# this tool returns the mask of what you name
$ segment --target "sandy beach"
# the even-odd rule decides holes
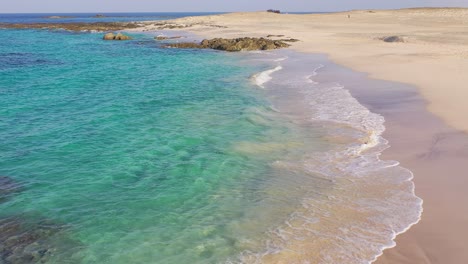
[[[468,9],[453,9],[442,9],[367,10],[328,14],[291,15],[262,12],[240,13],[200,17],[191,17],[170,21],[183,26],[185,30],[207,38],[220,37],[230,38],[239,37],[265,37],[269,35],[283,35],[276,39],[293,38],[301,40],[292,44],[292,50],[310,53],[325,53],[335,62],[358,71],[368,73],[371,78],[393,81],[413,85],[423,98],[416,93],[403,98],[392,97],[391,89],[388,97],[375,99],[382,91],[360,91],[358,87],[353,88],[358,99],[372,110],[383,114],[387,121],[387,131],[384,136],[390,141],[391,148],[384,153],[385,158],[396,159],[415,173],[416,194],[424,200],[424,212],[422,220],[410,230],[397,238],[397,247],[385,251],[376,263],[468,263],[468,253],[465,249],[465,235],[468,231],[468,213],[464,208],[468,195],[465,191],[468,186],[463,172],[468,155],[468,105],[465,101],[468,95],[466,87],[468,80]],[[386,42],[381,39],[391,36],[398,36],[401,42]],[[158,30],[149,23],[144,30]]]

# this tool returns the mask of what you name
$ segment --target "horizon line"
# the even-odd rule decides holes
[[[45,12],[10,12],[0,13],[1,14],[92,14],[109,13],[107,14],[116,13],[230,13],[253,12],[263,12],[268,10],[266,8],[265,10],[235,11],[85,11],[73,12],[67,11]],[[321,11],[280,11],[284,14],[289,13],[324,13],[347,12],[357,11],[378,10],[394,10],[417,9],[468,9],[468,7],[457,7],[451,6],[441,7],[421,6],[419,7],[414,7],[392,8],[380,8],[358,9],[352,9]]]

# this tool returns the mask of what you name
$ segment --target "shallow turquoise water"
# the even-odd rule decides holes
[[[286,197],[278,198],[270,183],[273,173],[270,164],[288,151],[278,145],[300,140],[300,132],[276,118],[260,91],[249,82],[249,76],[267,66],[241,63],[242,57],[218,52],[165,49],[158,48],[150,36],[138,35],[138,41],[122,42],[103,42],[100,34],[79,34],[64,32],[0,30],[0,105],[0,175],[11,177],[25,186],[22,191],[0,206],[0,217],[20,215],[32,223],[37,219],[45,219],[67,226],[57,239],[62,248],[47,260],[53,263],[73,262],[84,263],[214,263],[234,258],[243,250],[257,250],[261,235],[271,227],[283,221],[294,208],[294,200]],[[278,142],[277,146],[268,146],[272,142]]]
[[[229,263],[300,262],[306,259],[312,263],[369,263],[386,248],[392,246],[395,234],[402,232],[420,219],[421,200],[415,196],[411,172],[394,161],[380,160],[379,155],[390,145],[381,135],[385,129],[383,117],[371,112],[352,96],[346,86],[380,87],[360,75],[332,64],[322,55],[307,56],[286,50],[271,52],[233,54],[206,50],[163,49],[150,35],[133,34],[134,41],[106,42],[101,39],[102,35],[60,31],[0,30],[0,223],[0,263]]]

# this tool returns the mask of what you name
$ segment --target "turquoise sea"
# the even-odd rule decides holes
[[[369,160],[348,160],[348,151],[362,146],[352,143],[367,134],[340,119],[334,112],[318,110],[319,105],[328,102],[326,97],[314,105],[311,100],[295,105],[299,98],[320,98],[309,90],[291,91],[284,88],[306,88],[318,84],[311,79],[323,65],[317,62],[301,61],[309,66],[305,72],[294,69],[294,59],[278,67],[290,54],[227,53],[205,50],[163,49],[151,34],[133,33],[133,42],[102,42],[102,34],[39,30],[0,30],[0,226],[0,263],[231,263],[262,262],[263,256],[278,254],[301,241],[318,241],[343,226],[340,221],[329,223],[320,219],[332,217],[352,192],[359,192],[360,174],[354,187],[341,192],[345,176],[354,177],[350,171],[366,162],[373,164],[372,171],[397,166],[393,163],[381,163],[373,151]],[[392,235],[415,221],[416,214],[406,219],[379,219],[385,232],[371,245],[359,244],[338,256],[354,256],[356,261],[346,263],[366,263],[391,242]],[[405,192],[408,204],[421,205],[415,198],[411,184],[400,187],[412,176],[402,169],[388,184],[398,183],[395,192]],[[330,237],[317,251],[311,243],[310,249],[324,261],[326,255],[333,256],[333,248],[344,249]],[[375,205],[361,198],[344,212]],[[347,224],[362,223],[362,217],[344,218]],[[324,83],[320,95],[327,96],[328,83]],[[281,67],[285,71],[272,79]],[[342,90],[333,88],[332,97]],[[375,202],[380,193],[368,200]],[[310,107],[310,116],[303,113]],[[370,208],[365,214],[373,217]],[[316,231],[307,233],[318,224]],[[296,78],[291,73],[303,74]]]

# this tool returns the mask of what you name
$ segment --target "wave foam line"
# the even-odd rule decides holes
[[[318,84],[318,82],[314,81],[312,78],[318,75],[318,70],[321,70],[319,69],[326,67],[322,64],[321,64],[315,68],[312,72],[312,74],[305,76],[305,78],[308,84],[309,83],[314,84]]]
[[[265,88],[265,86],[263,85],[272,80],[271,74],[278,71],[282,69],[283,67],[279,65],[280,66],[275,67],[275,68],[264,71],[254,75],[253,78],[254,81],[256,85],[262,88]]]
[[[252,259],[254,263],[261,262],[266,255],[280,259],[281,255],[289,259],[288,253],[301,243],[294,243],[299,239],[303,241],[311,240],[316,242],[320,240],[336,246],[322,248],[317,256],[298,256],[301,257],[314,257],[317,263],[338,263],[357,264],[372,263],[387,249],[395,246],[395,238],[408,230],[421,219],[423,200],[416,196],[412,172],[400,166],[397,161],[381,160],[380,155],[384,150],[390,147],[389,142],[381,136],[385,130],[384,117],[371,111],[364,106],[343,86],[337,83],[329,85],[320,85],[312,79],[324,65],[318,65],[311,74],[295,69],[292,75],[275,80],[275,84],[293,89],[301,87],[299,93],[303,94],[307,105],[307,114],[310,121],[333,125],[329,126],[331,135],[349,131],[353,141],[325,152],[309,153],[300,161],[277,161],[280,166],[296,168],[329,180],[335,184],[336,192],[327,200],[304,197],[304,208],[296,212],[300,219],[294,216],[283,225],[271,231],[265,251],[247,253],[241,258]],[[271,74],[283,68],[279,66],[254,76],[257,85],[264,88],[264,84],[272,80]],[[300,220],[311,217],[318,219],[316,224]],[[347,217],[346,211],[352,211],[355,218]],[[386,192],[372,192],[384,187]]]

